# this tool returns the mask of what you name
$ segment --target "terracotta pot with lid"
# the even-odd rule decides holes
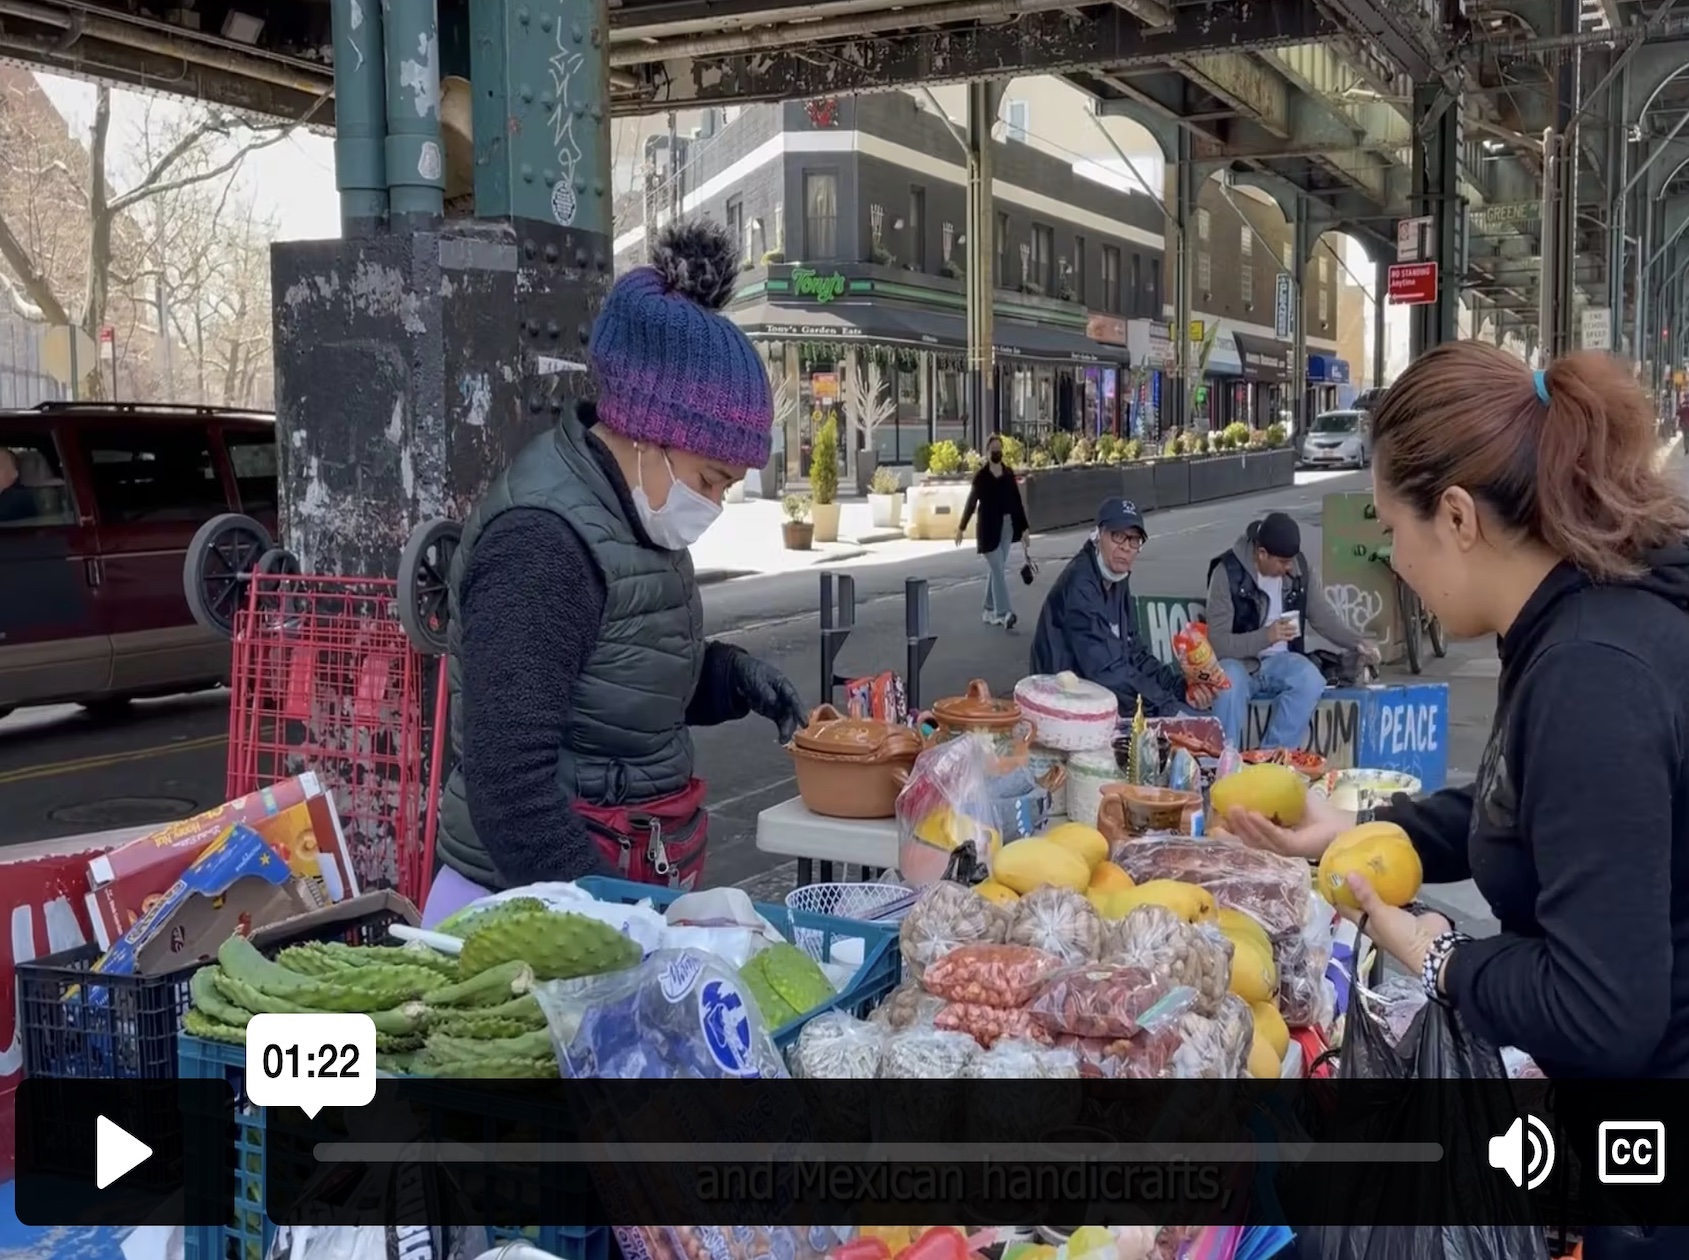
[[[936,726],[939,739],[949,739],[961,734],[980,733],[991,737],[999,755],[1012,757],[1023,755],[1032,742],[1036,730],[1013,699],[994,697],[984,679],[973,679],[963,695],[934,702],[928,718]]]
[[[788,749],[793,759],[799,794],[807,809],[821,816],[850,819],[880,819],[893,817],[902,779],[913,765],[923,745],[919,735],[908,727],[880,720],[845,717],[828,703],[812,709],[807,726],[796,733]]]

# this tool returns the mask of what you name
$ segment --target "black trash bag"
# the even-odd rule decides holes
[[[1455,1218],[1513,1222],[1508,1224],[1378,1225],[1321,1226],[1298,1231],[1298,1260],[1548,1260],[1547,1241],[1540,1225],[1534,1224],[1527,1194],[1510,1186],[1500,1174],[1472,1179],[1470,1169],[1488,1169],[1488,1137],[1505,1131],[1516,1113],[1505,1105],[1505,1091],[1493,1086],[1480,1089],[1449,1088],[1397,1096],[1393,1102],[1404,1141],[1424,1141],[1429,1127],[1449,1153],[1436,1167],[1445,1171],[1447,1185],[1412,1177],[1414,1196],[1422,1201],[1412,1216],[1427,1221]],[[1410,1081],[1507,1081],[1507,1074],[1498,1049],[1475,1039],[1453,1008],[1439,1001],[1426,1002],[1398,1044],[1392,1043],[1387,1025],[1366,1006],[1358,974],[1352,974],[1337,1072],[1339,1080]],[[1394,1220],[1402,1218],[1404,1178],[1386,1178],[1381,1167],[1375,1202],[1389,1203]],[[1378,983],[1382,959],[1375,954],[1372,983]],[[1381,1139],[1392,1117],[1377,1117]],[[1444,1116],[1427,1115],[1431,1106],[1448,1112]],[[1349,1218],[1365,1217],[1350,1207]]]

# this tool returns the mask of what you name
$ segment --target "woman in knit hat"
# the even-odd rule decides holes
[[[592,330],[589,353],[599,388],[597,403],[579,402],[519,453],[472,513],[453,562],[449,662],[451,737],[457,760],[441,802],[437,872],[423,920],[431,925],[487,890],[602,873],[648,882],[693,886],[702,867],[707,826],[703,783],[694,777],[691,728],[758,714],[774,723],[783,743],[804,720],[800,697],[783,674],[732,645],[704,639],[701,603],[688,550],[719,516],[727,489],[769,458],[773,414],[768,378],[747,336],[721,312],[737,283],[737,248],[721,227],[702,222],[672,227],[658,240],[651,265],[627,273],[613,287]]]

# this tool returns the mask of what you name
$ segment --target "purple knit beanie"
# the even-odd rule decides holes
[[[730,465],[762,468],[771,454],[773,409],[768,376],[748,336],[721,311],[736,289],[739,259],[736,245],[723,226],[705,220],[671,225],[660,234],[649,265],[630,271],[614,284],[592,329],[589,353],[600,383],[596,411],[601,424],[628,438],[681,450]]]

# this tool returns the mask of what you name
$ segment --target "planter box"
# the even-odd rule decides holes
[[[910,488],[906,495],[907,514],[906,536],[913,539],[946,540],[953,538],[965,506],[970,487],[969,481],[930,479]],[[970,522],[968,536],[972,537],[977,523]]]
[[[1193,502],[1190,475],[1190,461],[1180,458],[1158,460],[1153,466],[1153,478],[1155,490],[1155,501],[1157,509],[1167,509],[1185,506]]]
[[[840,522],[841,506],[836,502],[825,504],[811,502],[810,509],[811,521],[814,531],[813,536],[814,542],[831,543],[837,541]]]
[[[809,522],[787,522],[782,525],[783,540],[786,550],[807,551],[811,549],[813,538],[813,525]]]
[[[1155,473],[1152,465],[1145,463],[1130,463],[1119,466],[1118,494],[1134,503],[1142,513],[1153,511],[1160,507],[1156,495]]]
[[[902,493],[884,494],[869,493],[868,497],[872,526],[877,529],[899,528],[901,524],[903,497]]]
[[[1094,522],[1097,507],[1102,500],[1119,493],[1120,469],[1114,466],[1101,465],[1034,470],[1022,477],[1021,491],[1031,529],[1035,532],[1047,532]]]
[[[1294,448],[1286,446],[1271,449],[1263,453],[1268,472],[1267,489],[1294,485],[1296,466],[1296,456]]]
[[[1244,469],[1244,456],[1227,454],[1194,459],[1189,462],[1190,502],[1198,503],[1231,497],[1246,493],[1250,489]]]
[[[878,452],[869,448],[857,452],[856,484],[859,496],[869,494],[871,483],[878,465]]]

